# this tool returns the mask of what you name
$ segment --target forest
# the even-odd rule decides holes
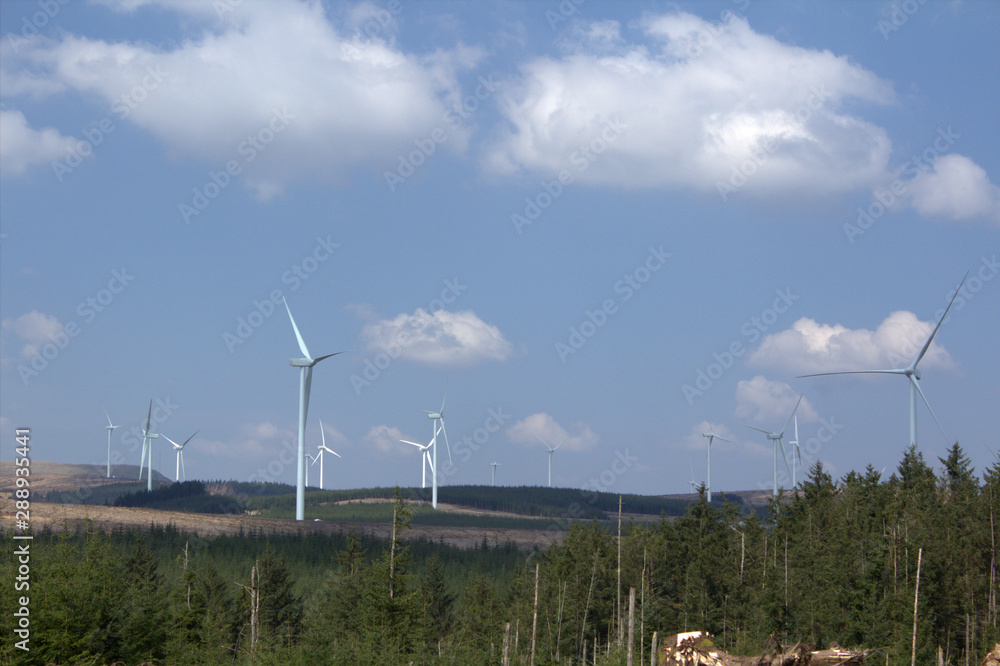
[[[909,664],[914,630],[914,601],[917,596],[917,664],[935,663],[939,649],[947,664],[977,664],[1000,638],[997,622],[996,518],[1000,487],[1000,459],[978,476],[958,443],[932,465],[915,449],[906,450],[895,472],[887,479],[871,468],[835,480],[816,462],[796,492],[775,499],[764,517],[734,504],[699,501],[676,519],[664,514],[657,523],[623,523],[619,530],[593,520],[573,520],[561,541],[544,550],[523,553],[511,545],[485,543],[468,551],[424,540],[402,540],[415,509],[398,491],[391,509],[395,538],[382,541],[359,535],[271,535],[258,533],[202,538],[166,528],[105,533],[91,528],[35,533],[31,559],[31,652],[23,653],[7,639],[0,650],[2,663],[173,664],[501,664],[506,652],[511,663],[572,664],[625,664],[630,591],[634,591],[635,663],[649,663],[650,638],[698,628],[713,633],[716,644],[735,654],[758,654],[771,636],[782,643],[879,649],[875,663]],[[6,582],[16,573],[13,539],[6,538],[2,566]],[[0,586],[3,608],[15,608],[16,593],[10,583]],[[7,612],[0,621],[5,636],[13,636],[14,618]]]

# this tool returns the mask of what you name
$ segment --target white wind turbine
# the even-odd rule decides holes
[[[433,425],[433,436],[431,441],[431,445],[433,449],[432,466],[432,508],[437,509],[438,482],[437,445],[437,437],[439,433],[443,434],[448,452],[449,458],[449,464],[451,464],[451,456],[450,449],[444,424],[443,413],[447,395],[445,393],[441,408],[436,412],[423,410],[432,421]]]
[[[106,428],[108,432],[107,468],[107,478],[111,478],[111,464],[110,460],[111,442],[112,434],[113,430],[122,426],[120,425],[113,425],[109,415],[105,408],[104,410],[109,424]],[[141,474],[141,466],[140,468],[140,476]]]
[[[184,470],[185,479],[186,481],[186,471],[184,469],[183,454],[183,449],[200,430],[197,431],[181,444],[178,444],[165,435],[162,436],[171,443],[176,453],[176,459],[175,482],[178,481],[182,470]]]
[[[709,433],[703,433],[703,437],[708,437],[707,452],[707,500],[710,504],[712,500],[711,467],[711,446],[715,438],[721,441],[729,442],[730,440],[724,438],[714,433],[711,423],[709,423]]]
[[[410,441],[401,439],[400,441],[404,443],[410,444],[416,447],[420,450],[423,463],[422,468],[422,488],[426,488],[426,473],[428,465],[431,467],[432,474],[434,474],[434,467],[431,458],[430,449],[433,445],[433,440],[429,443],[425,445]]]
[[[917,447],[917,425],[916,410],[917,402],[916,398],[918,393],[944,435],[944,430],[934,414],[919,385],[921,374],[917,367],[929,348],[935,336],[947,315],[949,310],[968,276],[967,272],[937,324],[918,353],[910,364],[904,368],[881,370],[844,371],[807,374],[800,377],[808,377],[847,374],[895,374],[907,376],[910,396],[910,447]]]
[[[552,464],[553,455],[556,450],[563,445],[568,438],[568,436],[563,439],[560,443],[554,447],[552,447],[545,442],[542,438],[536,435],[536,436],[543,444],[546,448],[548,453],[548,487],[552,486],[551,480]]]
[[[306,455],[305,450],[305,431],[312,375],[312,369],[318,362],[343,352],[336,353],[314,358],[310,354],[287,304],[283,298],[303,358],[293,358],[288,361],[291,366],[300,368],[299,416],[298,433],[297,471],[296,492],[296,520],[304,520]]]
[[[695,479],[695,473],[694,475],[693,465],[689,456],[689,466],[691,473],[691,480],[688,482],[690,487],[691,492],[693,495],[696,491],[697,483]]]
[[[756,430],[765,434],[768,440],[773,441],[773,493],[776,497],[778,493],[777,468],[777,462],[778,448],[780,447],[785,461],[786,467],[788,466],[787,459],[783,445],[782,440],[785,431],[792,420],[802,399],[802,393],[800,396],[793,411],[780,432],[769,431],[746,424],[743,424],[747,427]]]
[[[159,435],[150,433],[151,409],[152,400],[150,400],[149,411],[148,409],[146,427],[142,430],[143,436],[143,441],[142,458],[140,464],[140,471],[139,478],[141,481],[142,469],[142,465],[146,460],[148,454],[147,477],[147,490],[151,492],[152,454],[152,440],[159,437]]]
[[[319,422],[320,423],[322,442],[318,447],[318,451],[316,455],[320,465],[320,489],[324,490],[324,463],[323,461],[325,452],[328,452],[340,458],[342,456],[325,445],[325,435],[321,419]]]
[[[502,464],[495,462],[490,463],[491,469],[491,486],[495,486],[495,474],[497,466],[502,466]]]
[[[796,458],[801,465],[801,457],[799,437],[797,422],[797,415],[795,415],[793,419],[794,425],[794,440],[790,441],[789,443],[793,450],[791,470],[792,480],[792,487],[793,491],[797,487],[796,476]]]

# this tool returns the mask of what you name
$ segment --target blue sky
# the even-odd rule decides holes
[[[969,278],[921,365],[923,390],[944,430],[918,405],[920,448],[932,463],[957,439],[981,470],[998,450],[1000,143],[997,133],[1000,7],[990,2],[500,2],[383,2],[361,3],[115,0],[62,4],[55,0],[0,3],[0,212],[2,216],[0,425],[11,443],[14,427],[31,426],[35,459],[103,464],[106,457],[105,407],[115,422],[114,459],[135,464],[139,458],[138,426],[152,398],[157,430],[180,442],[200,428],[184,455],[190,477],[292,481],[299,376],[287,360],[300,354],[281,299],[286,298],[313,355],[345,351],[315,367],[306,444],[315,451],[322,418],[328,444],[344,456],[326,467],[328,488],[420,483],[420,453],[396,439],[429,440],[432,426],[420,410],[436,410],[447,390],[445,421],[454,459],[442,483],[488,483],[492,461],[504,485],[544,484],[547,457],[538,436],[556,445],[553,480],[556,485],[653,494],[683,492],[705,477],[704,433],[709,423],[726,439],[713,447],[714,491],[770,487],[772,454],[763,436],[741,424],[778,429],[804,392],[798,418],[803,458],[823,461],[836,476],[867,466],[894,469],[908,441],[908,396],[903,377],[795,378],[813,372],[900,367],[912,359],[968,271]],[[158,440],[154,461],[165,474],[174,470],[173,454]]]

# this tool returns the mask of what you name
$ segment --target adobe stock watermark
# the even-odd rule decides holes
[[[585,311],[583,321],[578,325],[570,326],[566,342],[560,341],[555,343],[555,351],[564,365],[569,356],[576,353],[608,322],[609,318],[619,311],[620,304],[629,301],[651,279],[652,275],[660,270],[673,255],[664,251],[662,244],[659,248],[649,246],[647,257],[634,269],[615,282],[613,286],[614,293],[621,296],[620,302],[614,298],[605,299],[599,309]]]
[[[569,162],[573,169],[561,169],[554,180],[541,182],[540,191],[534,196],[525,198],[525,205],[521,213],[512,213],[509,218],[518,234],[522,234],[525,227],[534,223],[564,192],[565,187],[573,183],[577,176],[585,172],[593,162],[613,144],[625,129],[617,116],[613,119],[605,121],[604,126],[599,135],[590,140],[587,144],[582,145],[570,155]]]
[[[499,431],[513,417],[503,411],[502,405],[495,409],[490,407],[487,411],[487,416],[481,426],[473,430],[471,434],[465,434],[459,440],[454,449],[454,456],[462,463],[467,463],[486,445],[493,435]],[[439,464],[441,468],[441,476],[439,476],[439,486],[441,481],[455,475],[459,469],[452,459],[442,463],[439,456]]]
[[[900,3],[892,3],[888,20],[881,19],[877,22],[876,26],[882,35],[885,42],[888,42],[891,34],[899,30],[910,18],[917,13],[927,0],[904,0]]]
[[[83,163],[84,159],[94,154],[94,149],[101,144],[116,128],[114,119],[109,115],[92,123],[82,131],[83,139],[66,148],[66,156],[61,160],[52,161],[51,165],[57,180],[61,181]],[[168,75],[157,67],[147,67],[140,83],[114,100],[110,110],[120,121],[126,120],[138,106],[147,99],[150,93],[158,88]]]
[[[244,167],[252,163],[275,139],[277,135],[284,131],[295,116],[287,112],[286,106],[279,109],[273,109],[271,116],[262,128],[255,133],[248,136],[238,144],[235,150],[237,157],[229,160],[220,171],[209,171],[208,178],[202,187],[194,187],[190,204],[183,202],[178,205],[179,212],[186,225],[191,223],[191,218],[199,216],[232,182],[234,178],[243,172]]]
[[[837,422],[835,415],[828,418],[822,418],[815,434],[804,442],[799,444],[799,451],[801,455],[801,467],[796,468],[804,471],[803,476],[796,476],[796,485],[802,482],[809,468],[819,460],[818,455],[825,445],[832,441],[835,436],[844,428],[845,424]],[[779,488],[783,488],[792,481],[786,468],[780,467],[777,476],[777,484]],[[768,490],[773,488],[774,479],[768,481],[758,480],[757,485],[759,490]],[[795,456],[795,451],[790,451],[791,456]]]
[[[778,149],[778,145],[774,137],[768,136],[753,149],[749,157],[732,168],[728,182],[720,181],[716,183],[717,190],[722,201],[726,202],[731,194],[735,193],[746,184]],[[832,94],[826,89],[824,83],[809,89],[810,93],[804,102],[797,107],[793,113],[794,124],[800,127],[808,121],[814,112],[819,110]]]
[[[285,294],[279,287],[271,291],[265,298],[253,301],[253,307],[246,317],[241,316],[237,317],[234,333],[227,331],[222,334],[222,340],[231,354],[254,334],[275,311],[283,307],[282,300]],[[315,247],[300,261],[295,263],[281,274],[281,282],[289,287],[289,292],[294,292],[317,271],[319,267],[331,257],[336,250],[340,248],[340,244],[332,241],[331,234],[325,237],[317,236]]]
[[[8,40],[14,53],[19,55],[21,47],[26,46],[28,42],[40,34],[40,30],[46,27],[56,16],[64,5],[68,4],[69,0],[39,0],[35,3],[39,10],[30,14],[30,20],[27,14],[23,16],[20,26],[20,37],[14,32],[9,33]]]
[[[775,290],[776,297],[770,307],[766,308],[742,324],[740,328],[741,337],[731,342],[721,353],[713,351],[714,362],[708,364],[705,369],[697,368],[693,384],[684,384],[681,389],[689,406],[694,404],[695,398],[703,396],[733,365],[736,359],[742,357],[749,347],[744,345],[743,337],[747,340],[746,345],[753,345],[776,323],[781,315],[787,312],[799,297],[791,292],[787,286],[784,290],[780,289]]]
[[[350,381],[356,396],[360,396],[363,389],[368,387],[379,378],[406,349],[416,341],[406,329],[400,329],[391,341],[381,345],[382,351],[364,359],[361,374],[355,373],[351,375]],[[432,315],[447,306],[455,302],[468,285],[462,285],[456,277],[453,281],[445,278],[443,287],[438,298],[432,299],[425,310]]]
[[[111,277],[106,287],[79,303],[75,311],[82,320],[82,324],[74,320],[63,325],[62,329],[54,334],[47,334],[49,342],[42,344],[27,363],[20,363],[17,369],[24,386],[28,386],[31,380],[49,367],[50,363],[56,359],[83,330],[82,325],[90,323],[113,302],[118,294],[122,293],[135,278],[124,267],[120,270],[111,270]]]
[[[908,192],[908,183],[923,172],[931,171],[936,160],[949,151],[955,142],[962,135],[955,133],[949,125],[947,129],[937,128],[937,137],[921,154],[913,156],[903,164],[900,174],[889,185],[886,189],[876,188],[873,195],[873,200],[866,208],[858,207],[858,215],[854,223],[846,222],[842,226],[848,242],[852,244],[869,229]]]
[[[450,132],[460,127],[463,121],[471,118],[482,102],[486,101],[503,83],[495,80],[492,73],[486,77],[478,76],[478,84],[471,95],[465,96],[460,102],[444,113],[443,120],[447,125],[447,129],[440,126],[434,128],[426,138],[414,140],[415,149],[406,154],[399,154],[397,168],[393,171],[385,170],[384,177],[390,192],[395,192],[397,187],[401,185],[419,169],[437,150],[438,146],[447,142]]]

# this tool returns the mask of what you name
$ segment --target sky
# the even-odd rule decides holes
[[[287,360],[300,356],[285,300],[313,356],[342,352],[314,367],[305,445],[313,453],[324,438],[343,458],[325,460],[326,488],[420,484],[421,453],[398,439],[429,442],[433,426],[422,410],[443,409],[452,462],[440,451],[441,484],[488,484],[493,461],[498,485],[545,485],[551,444],[554,486],[642,494],[682,493],[706,479],[705,431],[720,434],[712,449],[713,491],[770,489],[772,448],[757,428],[780,430],[796,405],[802,466],[820,461],[836,479],[867,466],[892,474],[910,440],[906,378],[880,375],[798,378],[811,373],[904,367],[912,361],[968,275],[919,367],[926,402],[917,404],[919,449],[933,466],[957,440],[979,472],[996,461],[1000,427],[1000,137],[997,133],[1000,5],[992,2],[603,2],[592,0],[510,2],[146,0],[0,2],[0,426],[3,460],[14,459],[14,428],[30,427],[32,459],[105,465],[108,416],[113,420],[112,462],[137,464],[150,400],[153,431],[182,443],[188,478],[294,482],[299,376]],[[173,478],[175,455],[163,437],[153,443],[154,467]]]

